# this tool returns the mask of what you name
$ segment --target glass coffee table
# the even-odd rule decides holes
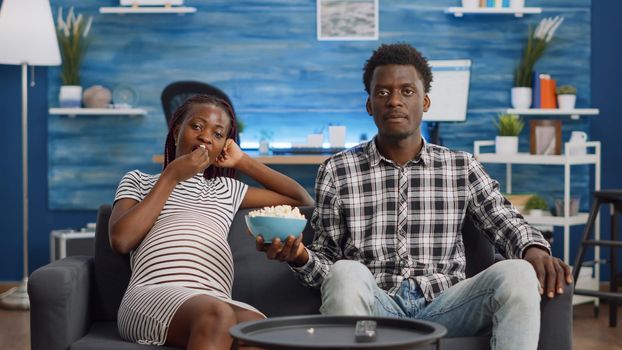
[[[438,350],[439,339],[445,335],[447,331],[444,326],[432,322],[384,317],[308,315],[308,316],[276,317],[262,320],[243,322],[231,328],[230,333],[234,340],[233,349],[238,349],[240,342],[246,346],[256,346],[266,349],[284,350],[307,349],[409,349],[436,343]],[[355,339],[355,328],[357,321],[369,320],[376,322],[376,336],[372,341],[360,342]]]

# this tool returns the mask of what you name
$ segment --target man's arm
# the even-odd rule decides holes
[[[491,179],[476,159],[470,158],[468,179],[470,199],[468,207],[468,213],[480,229],[485,232],[493,239],[498,250],[505,256],[511,258],[521,258],[530,262],[535,270],[541,286],[540,293],[552,298],[557,294],[563,293],[563,283],[572,284],[572,274],[569,266],[559,259],[550,255],[550,246],[539,231],[535,229],[526,222],[521,214],[500,194],[498,182]]]

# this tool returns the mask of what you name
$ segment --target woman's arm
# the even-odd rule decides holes
[[[247,175],[265,187],[265,189],[249,187],[245,196],[241,204],[241,208],[250,208],[266,206],[288,204],[294,206],[309,206],[314,205],[314,201],[305,189],[295,181],[289,177],[274,170],[255,160],[243,152],[233,140],[228,140],[222,154],[218,159],[216,165],[223,167],[233,167]]]
[[[189,178],[205,169],[209,163],[209,157],[204,149],[200,148],[175,160],[163,171],[155,185],[140,203],[133,199],[125,198],[119,199],[114,205],[109,222],[109,238],[112,249],[118,253],[125,254],[138,246],[153,226],[157,219],[168,198],[178,183]]]

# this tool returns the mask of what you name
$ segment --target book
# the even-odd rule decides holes
[[[541,108],[541,89],[540,74],[538,71],[534,71],[533,74],[533,93],[532,104],[532,108]]]
[[[557,108],[556,99],[556,80],[552,79],[550,75],[546,74],[542,74],[540,81],[541,88],[540,95],[540,108],[545,109],[553,109]]]

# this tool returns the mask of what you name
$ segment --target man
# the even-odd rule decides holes
[[[277,240],[266,248],[259,237],[256,248],[267,251],[268,258],[287,261],[304,285],[322,288],[322,314],[395,316],[439,322],[448,328],[448,337],[469,336],[492,332],[491,347],[501,349],[537,349],[540,324],[540,293],[550,298],[563,292],[565,283],[572,283],[570,268],[560,260],[551,256],[549,245],[538,231],[532,228],[500,193],[498,183],[490,178],[472,155],[427,143],[422,139],[420,127],[423,113],[430,107],[429,91],[432,74],[426,59],[414,48],[406,44],[381,45],[366,62],[363,79],[368,96],[366,110],[374,119],[378,132],[373,140],[335,155],[320,165],[316,186],[316,208],[311,220],[316,236],[311,246],[303,247],[300,238],[289,237],[284,244]],[[497,250],[510,259],[495,264],[476,276],[465,280],[465,256],[461,233],[462,224],[467,216],[495,242]]]

